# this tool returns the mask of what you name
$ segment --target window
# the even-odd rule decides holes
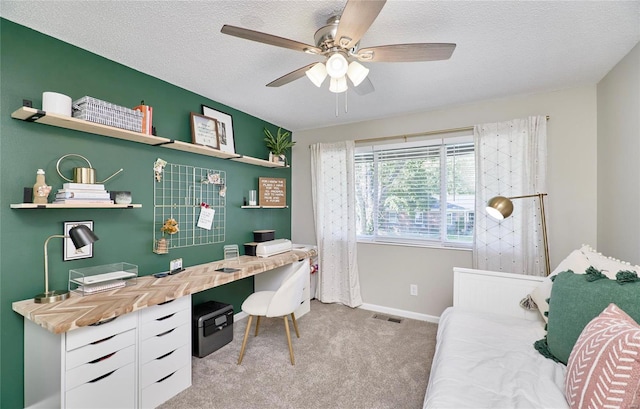
[[[436,244],[447,246],[470,246],[473,238],[475,195],[475,172],[474,145],[471,136],[381,146],[357,146],[355,155],[357,231],[358,239],[385,242]]]

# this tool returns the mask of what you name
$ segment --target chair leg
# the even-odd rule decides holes
[[[296,334],[297,338],[300,338],[299,332],[296,319],[294,313],[291,313],[292,320]]]
[[[247,325],[244,336],[238,361],[238,363],[236,364],[240,365],[243,359],[244,354],[247,341],[248,337],[249,330],[251,325],[253,316],[249,314]]]
[[[285,330],[286,332],[289,349],[290,355],[290,360],[292,365],[296,364],[295,363],[294,359],[294,355],[292,346],[291,339],[288,322],[288,317],[284,315]]]
[[[259,327],[261,320],[261,316],[258,316],[257,319],[256,325],[255,332],[254,336],[258,336]]]

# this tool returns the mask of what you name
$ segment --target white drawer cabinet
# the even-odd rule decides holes
[[[156,407],[191,385],[191,296],[185,296],[173,301],[120,316],[116,319],[102,324],[76,329],[64,334],[54,334],[25,319],[25,407],[32,408],[149,408]]]
[[[106,338],[100,341],[90,343],[86,345],[66,352],[66,370],[69,371],[88,362],[102,358],[121,350],[129,346],[136,344],[136,336],[135,327],[129,330]]]
[[[150,408],[156,407],[165,402],[182,391],[191,386],[191,365],[183,367],[179,370],[168,375],[164,378],[155,382],[141,391],[141,407],[145,408],[149,407]]]
[[[136,314],[126,314],[117,317],[114,319],[106,320],[102,323],[76,329],[66,333],[66,350],[70,351],[82,346],[93,344],[98,344],[117,334],[137,327],[137,319]]]
[[[127,314],[103,324],[81,328],[64,334],[53,334],[25,319],[25,407],[110,408],[135,407],[137,381],[136,374],[136,338],[137,314]]]
[[[86,383],[66,392],[66,408],[70,408],[85,409],[90,407],[95,408],[129,408],[135,400],[136,396],[135,382],[131,382],[135,377],[135,362],[130,363],[106,374],[101,377]]]
[[[185,296],[171,302],[141,310],[139,316],[139,363],[140,367],[139,376],[139,404],[141,408],[154,408],[191,385],[191,303],[190,296]]]

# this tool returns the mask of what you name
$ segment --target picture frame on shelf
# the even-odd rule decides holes
[[[202,105],[202,112],[205,116],[216,119],[218,121],[219,147],[220,151],[236,154],[235,150],[233,126],[233,120],[231,115],[214,109],[205,105]]]
[[[93,221],[78,221],[74,222],[63,222],[63,235],[67,237],[64,238],[63,251],[63,261],[68,261],[80,259],[91,258],[93,257],[94,253],[93,243],[82,248],[76,249],[69,235],[69,230],[78,225],[84,225],[88,227],[93,231]]]
[[[192,143],[195,144],[207,146],[216,149],[220,149],[220,144],[218,126],[218,121],[214,118],[191,112],[190,115],[190,119],[192,135]]]

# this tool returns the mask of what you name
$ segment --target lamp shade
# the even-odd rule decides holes
[[[320,87],[327,76],[327,71],[325,65],[322,63],[317,63],[311,68],[305,72],[306,76],[312,81],[315,86]]]
[[[343,77],[347,74],[348,68],[348,63],[346,58],[341,53],[337,52],[330,56],[326,63],[326,69],[329,76],[333,78],[339,78]]]
[[[348,67],[347,74],[349,78],[352,82],[354,86],[358,86],[367,76],[369,72],[369,69],[365,67],[356,61],[352,61]]]
[[[508,217],[512,214],[513,210],[513,203],[509,198],[501,196],[497,196],[490,199],[487,203],[486,210],[489,215],[496,219],[501,220]]]
[[[93,243],[99,239],[89,227],[85,225],[80,224],[71,228],[69,231],[69,235],[74,245],[77,249],[81,248]]]
[[[347,91],[348,87],[347,83],[346,78],[347,77],[343,76],[339,78],[331,78],[329,90],[332,92],[337,93],[341,93]]]

